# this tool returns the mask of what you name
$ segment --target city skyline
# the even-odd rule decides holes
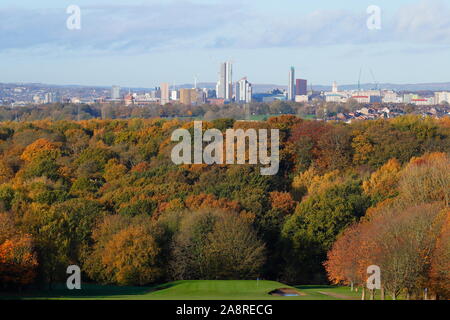
[[[0,83],[12,82],[111,86],[115,84],[125,87],[155,87],[162,82],[179,84],[192,83],[195,76],[199,82],[217,82],[217,65],[223,61],[232,61],[237,80],[246,75],[252,83],[269,83],[282,85],[286,84],[286,70],[293,64],[301,73],[300,77],[314,84],[328,85],[335,81],[348,84],[357,82],[360,68],[364,68],[361,81],[365,83],[372,82],[372,70],[378,82],[403,83],[448,82],[450,36],[450,0],[422,0],[376,1],[382,12],[380,30],[367,30],[367,8],[373,2],[350,0],[343,4],[325,0],[309,3],[287,0],[275,3],[268,1],[200,1],[117,0],[113,6],[104,0],[53,1],[45,0],[39,2],[24,0],[19,4],[11,0],[4,0],[0,5],[0,35],[3,41],[0,45]],[[81,30],[66,30],[67,8],[72,3],[81,7]]]

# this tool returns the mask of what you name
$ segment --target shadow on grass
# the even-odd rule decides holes
[[[298,289],[314,289],[312,290],[319,289],[331,289],[336,288],[335,286],[325,285],[296,285],[292,287],[294,287]]]
[[[41,299],[76,298],[97,298],[101,297],[105,298],[119,296],[133,296],[144,295],[153,292],[170,288],[177,285],[177,282],[174,282],[157,285],[144,287],[116,286],[92,284],[82,284],[82,290],[68,290],[64,284],[55,284],[51,290],[28,290],[20,293],[14,292],[0,292],[0,300]]]

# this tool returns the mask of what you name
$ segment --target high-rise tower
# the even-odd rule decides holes
[[[169,91],[170,84],[168,83],[162,83],[161,86],[161,105],[164,105],[169,103],[170,101],[170,89]]]
[[[225,62],[220,65],[219,80],[216,87],[217,93],[217,97],[221,99],[230,100],[232,99],[233,95],[232,72],[232,63],[230,62]]]
[[[295,68],[293,67],[291,67],[289,74],[288,93],[288,99],[289,101],[293,101],[295,98]]]
[[[241,103],[250,103],[252,100],[252,85],[248,82],[247,78],[242,79],[236,83],[236,102]]]
[[[121,90],[120,86],[118,86],[114,85],[116,86],[112,86],[111,91],[111,98],[115,100],[118,99],[120,99],[120,90]]]

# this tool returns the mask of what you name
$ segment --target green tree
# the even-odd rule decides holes
[[[283,228],[282,235],[285,246],[285,251],[284,255],[287,265],[284,277],[292,281],[299,281],[324,280],[324,273],[322,262],[326,259],[326,254],[340,232],[363,216],[368,206],[368,199],[363,194],[359,182],[350,181],[341,185],[335,185],[318,194],[311,195],[297,207],[295,214],[288,219]]]

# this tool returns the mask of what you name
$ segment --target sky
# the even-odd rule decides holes
[[[314,0],[80,0],[0,0],[0,82],[34,82],[54,84],[71,84],[152,88],[164,81],[177,84],[193,83],[195,77],[201,82],[215,82],[218,78],[219,62],[233,61],[235,80],[246,76],[252,83],[286,85],[290,66],[295,66],[298,78],[307,78],[310,84],[330,85],[334,81],[343,84],[356,84],[362,67],[361,82],[400,83],[450,82],[450,0]],[[69,30],[65,24],[70,15],[66,11],[70,5],[78,5],[81,11],[81,30]],[[371,4],[381,8],[381,29],[371,30],[366,25],[371,15],[366,11]]]

